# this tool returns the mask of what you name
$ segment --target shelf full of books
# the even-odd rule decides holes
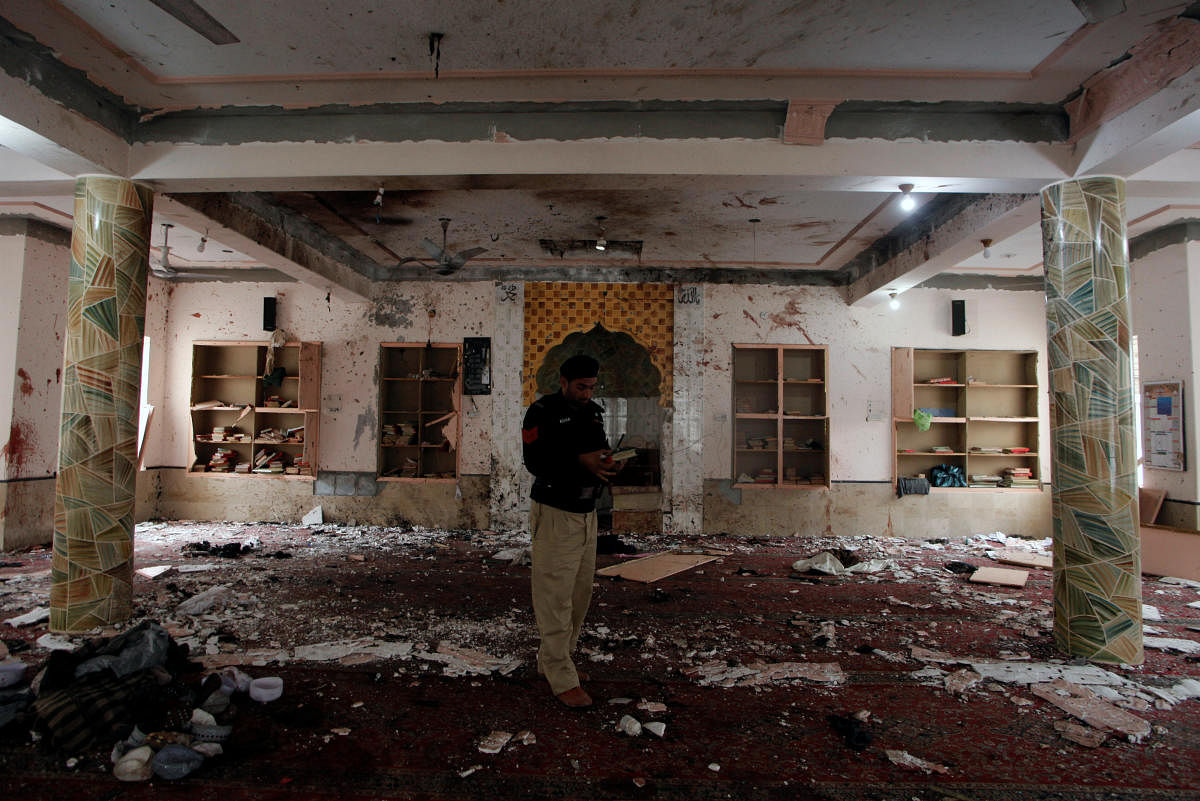
[[[225,342],[203,341],[193,343],[192,383],[190,411],[194,457],[188,473],[312,479],[316,474],[320,409],[321,342],[292,342],[277,346],[262,342]]]

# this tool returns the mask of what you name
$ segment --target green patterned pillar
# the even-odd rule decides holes
[[[77,179],[71,247],[58,471],[55,496],[50,629],[69,633],[127,619],[132,615],[133,538],[141,360],[153,191],[114,177],[87,176]]]
[[[1051,420],[1055,633],[1056,645],[1069,655],[1104,662],[1136,664],[1143,662],[1139,525],[1137,502],[1135,433],[1131,390],[1129,282],[1124,180],[1110,177],[1087,177],[1060,182],[1041,190],[1042,220],[1052,416]]]

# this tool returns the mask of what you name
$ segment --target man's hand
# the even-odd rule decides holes
[[[578,458],[581,464],[591,473],[603,481],[607,482],[618,473],[621,465],[616,463],[610,458],[613,451],[606,449],[580,454]]]

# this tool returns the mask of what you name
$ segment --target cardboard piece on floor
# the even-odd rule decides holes
[[[1200,581],[1200,531],[1160,525],[1140,525],[1141,567],[1143,573],[1162,576],[1169,576]]]
[[[1004,586],[1023,587],[1028,577],[1028,571],[1002,568],[984,567],[978,569],[969,577],[969,581],[976,583],[996,584]]]
[[[1144,525],[1154,524],[1157,518],[1166,495],[1166,490],[1139,488],[1139,511],[1140,523]]]
[[[663,552],[628,562],[610,566],[596,571],[597,575],[616,576],[633,581],[649,583],[720,558],[719,556],[702,554],[685,554],[673,552]]]
[[[1048,554],[1036,553],[1017,548],[1006,548],[996,552],[995,560],[1001,563],[1018,565],[1026,567],[1051,569],[1053,565],[1052,556]]]

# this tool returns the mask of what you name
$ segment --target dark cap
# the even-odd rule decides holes
[[[560,367],[560,376],[570,381],[582,378],[596,378],[599,370],[599,362],[592,357],[582,354],[577,354],[567,359]]]

